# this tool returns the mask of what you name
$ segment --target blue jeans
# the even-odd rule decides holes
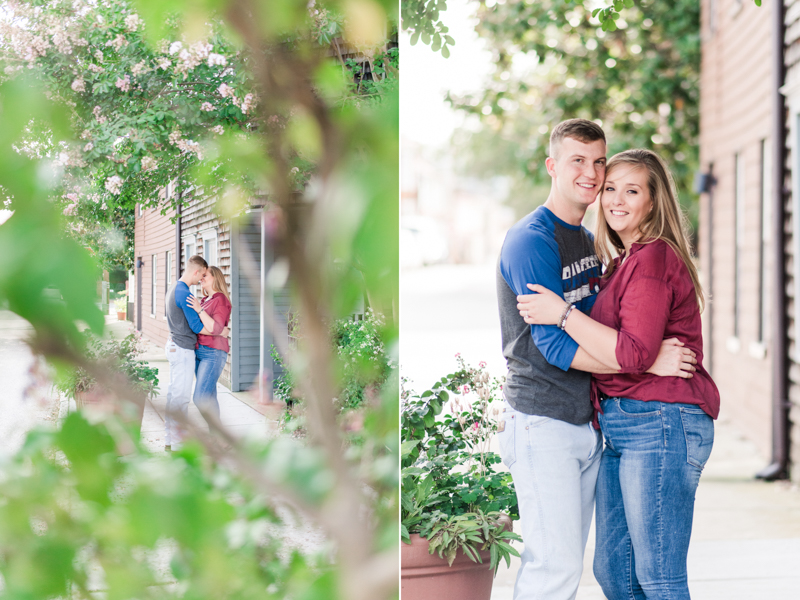
[[[195,350],[195,372],[196,380],[193,401],[203,416],[207,419],[207,415],[213,415],[218,421],[220,416],[219,404],[217,397],[217,383],[227,361],[228,354],[224,351],[201,345]]]
[[[583,557],[593,514],[596,481],[602,446],[602,436],[591,424],[575,425],[547,417],[530,415],[514,410],[507,402],[503,417],[506,426],[498,435],[501,457],[511,472],[519,505],[524,548],[514,590],[514,600],[570,600],[576,597],[583,566]]]
[[[597,539],[594,563],[594,574],[608,600],[686,600],[690,598],[687,579],[687,557],[692,526],[695,493],[702,470],[711,452],[714,436],[713,419],[696,405],[650,401],[646,402],[622,398],[610,398],[602,401],[599,421],[606,440],[597,485]]]

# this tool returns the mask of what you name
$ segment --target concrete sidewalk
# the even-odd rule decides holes
[[[715,446],[698,487],[692,540],[689,555],[689,583],[693,600],[794,600],[800,599],[800,488],[786,482],[769,483],[755,480],[752,475],[766,465],[766,457],[761,457],[752,445],[724,419],[716,423]],[[601,600],[605,598],[592,574],[592,562],[594,554],[594,527],[589,538],[584,564],[584,572],[576,600]],[[494,583],[492,600],[511,600],[519,559],[514,559],[510,569],[501,566]]]
[[[282,404],[259,405],[254,397],[248,392],[235,393],[218,383],[217,392],[220,408],[220,418],[224,426],[237,437],[244,438],[264,439],[274,436],[277,432],[278,419],[282,411]],[[146,447],[152,451],[164,451],[164,419],[166,404],[166,394],[169,381],[169,365],[163,348],[145,339],[145,352],[139,358],[158,370],[158,378],[159,382],[157,395],[146,404],[142,423],[141,438]],[[108,335],[118,339],[124,338],[133,331],[133,324],[127,321],[117,321],[115,316],[109,315],[106,319]],[[191,422],[199,427],[208,427],[194,404],[189,404],[189,417]]]

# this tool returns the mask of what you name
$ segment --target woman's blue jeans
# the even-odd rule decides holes
[[[711,452],[714,435],[713,420],[698,406],[678,403],[646,402],[622,398],[610,398],[602,401],[599,420],[606,442],[598,478],[596,501],[597,520],[596,529],[597,539],[594,563],[594,574],[608,600],[688,600],[687,557],[692,525],[695,493],[702,470]]]
[[[193,401],[203,416],[212,415],[218,420],[220,416],[219,404],[217,397],[217,383],[227,361],[228,354],[224,351],[201,345],[195,350],[195,372],[196,380]]]

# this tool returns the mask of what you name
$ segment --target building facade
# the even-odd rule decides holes
[[[800,209],[800,155],[797,151],[800,127],[800,1],[789,0],[757,7],[753,2],[738,0],[702,0],[701,21],[702,56],[700,90],[700,151],[701,173],[697,180],[701,198],[700,237],[701,270],[707,298],[704,329],[706,363],[721,391],[723,415],[731,419],[771,459],[759,476],[767,478],[785,477],[800,460],[800,358],[798,354],[794,299],[800,295],[800,250]],[[793,477],[800,480],[800,468],[794,469]]]

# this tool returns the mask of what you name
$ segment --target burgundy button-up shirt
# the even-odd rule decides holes
[[[644,244],[633,244],[629,256],[610,277],[601,280],[601,288],[591,314],[593,319],[618,331],[616,358],[622,369],[616,374],[594,374],[593,387],[611,397],[621,397],[645,401],[677,402],[697,405],[713,418],[718,418],[720,397],[716,386],[702,364],[703,354],[701,318],[691,277],[680,256],[663,240]],[[676,377],[660,377],[644,372],[655,362],[662,340],[673,337],[677,338],[697,354],[697,370],[691,379]],[[599,409],[598,393],[592,393],[595,407]]]
[[[218,292],[210,297],[206,297],[201,300],[202,306],[205,307],[205,312],[214,319],[215,323],[213,330],[214,334],[219,334],[228,324],[232,308],[231,303],[224,294]],[[229,352],[229,338],[218,335],[210,335],[198,334],[196,348],[201,345]]]

